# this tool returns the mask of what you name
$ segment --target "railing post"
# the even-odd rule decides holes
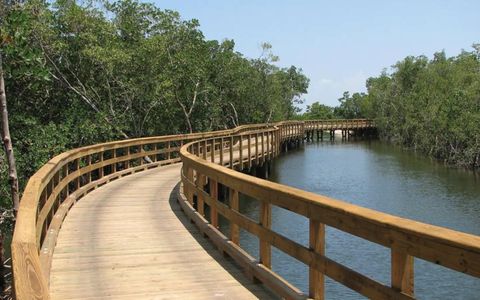
[[[130,159],[128,159],[125,161],[125,168],[128,169],[130,168]],[[126,147],[126,154],[127,158],[130,156],[130,147],[128,147],[130,146]]]
[[[77,176],[74,181],[75,189],[75,191],[79,189],[80,187],[80,176]],[[80,167],[79,159],[75,159],[74,164],[75,171],[79,171]]]
[[[206,138],[203,143],[203,158],[206,162],[207,158],[208,146]]]
[[[104,175],[104,167],[103,163],[104,159],[104,152],[102,152],[104,151],[100,152],[99,157],[99,162],[101,162],[101,167],[97,170],[99,170],[99,179],[101,179]]]
[[[211,162],[214,163],[215,163],[215,138],[211,139]]]
[[[260,248],[259,246],[260,254],[260,263],[262,263],[265,267],[270,268],[271,268],[271,245],[267,242],[260,236]],[[271,205],[267,202],[262,202],[261,204],[260,217],[260,225],[261,225],[265,228],[270,229],[271,225]]]
[[[92,180],[92,172],[91,169],[88,173],[87,178],[87,183],[90,183]],[[92,162],[91,157],[91,155],[88,155],[87,158],[87,165],[90,166]]]
[[[212,225],[216,228],[218,227],[218,216],[216,207],[216,203],[218,200],[218,185],[216,181],[211,178],[209,178],[210,195],[212,199],[212,204],[210,208],[210,221]]]
[[[115,174],[117,169],[116,166],[116,160],[115,162],[116,154],[116,149],[112,149],[112,158],[114,161],[111,165],[112,175],[114,172]]]
[[[184,185],[184,190],[186,187],[186,194],[188,202],[193,206],[193,192],[191,189],[190,185],[189,184],[187,188],[186,186],[188,185]],[[184,165],[184,166],[186,169],[186,175],[189,182],[192,183],[194,182],[193,177],[193,169],[189,167]]]
[[[402,251],[392,248],[391,253],[391,284],[392,288],[411,296],[415,295],[414,294],[414,258]]]
[[[251,139],[252,137],[250,133],[248,136],[247,148],[248,146],[247,154],[248,152],[248,167],[250,171],[252,165],[251,150]]]
[[[168,140],[166,150],[167,152],[166,159],[169,160],[171,159],[171,154],[170,150],[171,146],[171,142],[169,141]]]
[[[316,220],[310,219],[309,226],[309,246],[312,251],[321,255],[324,255],[325,251],[325,225]],[[319,271],[312,266],[309,266],[309,296],[314,299],[318,300],[320,299],[324,299],[325,290],[324,285],[324,275]]]
[[[240,170],[243,170],[243,138],[241,134],[239,137],[239,162]]]
[[[230,168],[233,169],[234,169],[233,152],[234,139],[233,136],[230,136],[230,147],[229,151],[230,157]]]
[[[197,173],[197,177],[196,188],[198,189],[197,196],[197,209],[198,213],[202,216],[204,216],[204,200],[202,190],[203,192],[203,187],[205,183],[204,180],[205,176],[203,175],[199,175],[198,171]]]
[[[270,162],[271,158],[271,144],[270,146],[271,141],[270,136],[271,132],[267,132],[266,134],[267,146],[267,158]]]
[[[224,140],[222,136],[220,139],[220,165],[223,166],[224,164]]]
[[[229,193],[230,199],[230,208],[238,212],[239,210],[239,192],[233,189],[231,187]],[[230,238],[233,243],[237,245],[239,245],[239,236],[240,234],[238,225],[232,222],[230,224]]]
[[[255,162],[258,167],[259,161],[259,155],[258,138],[258,133],[259,132],[255,133]]]
[[[263,131],[261,134],[261,147],[262,155],[261,159],[262,161],[262,165],[265,161],[265,148],[264,137],[265,133]]]

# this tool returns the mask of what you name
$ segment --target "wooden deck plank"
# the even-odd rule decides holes
[[[97,189],[78,201],[71,210],[63,223],[54,252],[50,277],[50,291],[52,299],[250,299],[271,299],[276,297],[259,284],[252,284],[232,261],[223,257],[208,240],[203,237],[181,212],[172,192],[179,180],[180,164],[145,171],[119,179]]]

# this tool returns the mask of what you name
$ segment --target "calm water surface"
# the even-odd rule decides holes
[[[471,172],[449,168],[408,151],[377,141],[356,141],[342,142],[337,140],[333,143],[325,141],[306,144],[300,149],[292,151],[275,160],[269,180],[288,185],[380,211],[473,234],[480,235],[480,177]],[[369,242],[327,226],[326,235],[326,252],[327,256],[374,279],[390,285],[390,252],[388,248]],[[415,294],[420,299],[480,299],[480,280],[421,260],[415,259]],[[308,219],[280,208],[274,207],[272,211],[272,226],[274,230],[304,245],[308,245]],[[308,291],[308,270],[306,266],[292,258],[273,248],[272,258],[273,270],[304,291]],[[326,299],[362,299],[362,296],[327,278],[326,283]],[[258,239],[242,230],[240,243],[249,253],[258,258]],[[242,197],[242,212],[258,220],[258,203]]]

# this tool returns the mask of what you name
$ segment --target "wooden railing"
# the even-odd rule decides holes
[[[180,203],[184,211],[217,246],[244,267],[248,275],[263,282],[283,297],[291,299],[324,299],[324,275],[367,297],[377,299],[414,299],[414,257],[480,278],[480,237],[379,212],[244,174],[234,170],[261,163],[279,153],[280,143],[311,126],[328,126],[322,121],[278,123],[275,128],[255,133],[255,138],[250,134],[235,134],[228,137],[230,143],[225,145],[222,139],[210,138],[189,143],[181,147],[183,193],[179,194]],[[325,256],[325,226],[329,226],[389,248],[391,252],[391,267],[391,283],[382,283],[374,280],[361,273]],[[303,263],[309,267],[309,291],[306,295],[271,270],[271,250],[272,246]],[[278,206],[309,219],[309,247],[302,245],[274,231],[271,227],[271,216],[272,206]],[[240,227],[259,238],[259,257],[251,257],[239,244]],[[239,201],[241,193],[259,202],[259,220],[253,220],[239,211]],[[218,228],[218,213],[229,222],[230,233],[226,237]],[[369,120],[354,120],[350,126],[374,126]],[[222,199],[219,194],[219,187],[227,193]],[[265,136],[262,141],[258,141],[258,134]],[[338,126],[338,121],[329,125]]]
[[[30,178],[24,191],[17,217],[12,244],[12,256],[15,294],[18,299],[49,299],[48,285],[50,268],[53,251],[61,225],[68,211],[75,202],[94,189],[115,179],[137,172],[162,165],[180,162],[179,151],[183,144],[195,140],[213,137],[227,136],[271,127],[271,125],[260,124],[258,125],[245,125],[229,130],[193,134],[152,137],[118,141],[95,145],[72,150],[61,154],[52,159]]]
[[[370,128],[375,126],[374,121],[366,119],[333,119],[331,120],[308,120],[304,121],[305,125],[305,130],[333,130],[340,129],[345,130],[363,128]]]

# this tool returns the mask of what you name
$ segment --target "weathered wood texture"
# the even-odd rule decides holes
[[[59,234],[53,257],[50,279],[50,291],[52,299],[192,299],[269,299],[276,298],[261,285],[252,283],[241,272],[230,259],[224,258],[187,218],[181,211],[174,190],[180,179],[180,163],[142,172],[117,180],[99,188],[78,201],[65,219]]]

